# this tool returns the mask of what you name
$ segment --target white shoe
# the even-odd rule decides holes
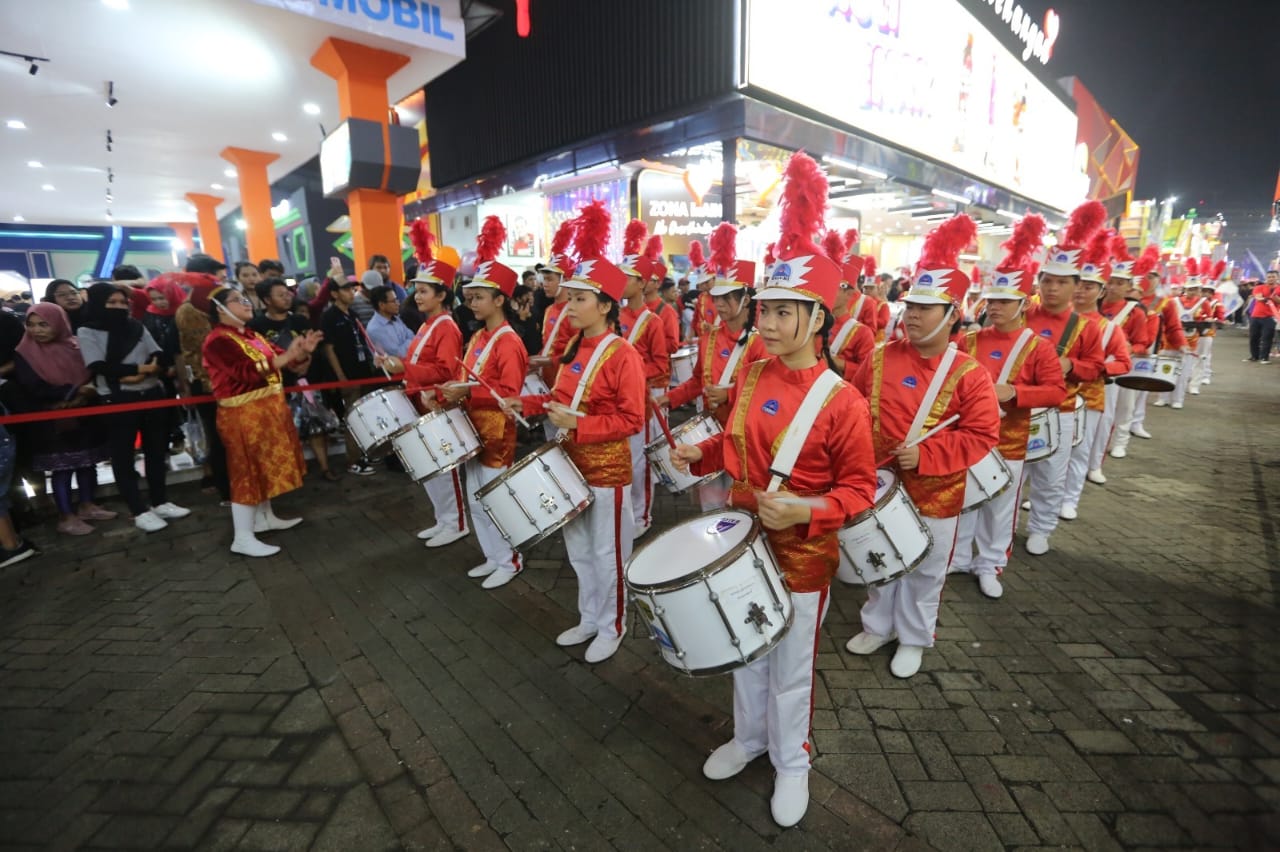
[[[1101,469],[1089,470],[1086,476],[1088,481],[1096,484],[1105,485],[1108,480]]]
[[[253,537],[248,537],[243,539],[239,538],[234,539],[230,548],[231,552],[242,555],[253,557],[270,557],[280,552],[281,547],[267,544]]]
[[[1210,378],[1205,378],[1201,380],[1201,384],[1202,386],[1211,384],[1211,382]]]
[[[518,572],[505,569],[494,571],[487,576],[482,584],[482,588],[487,589],[492,589],[500,587],[508,583],[515,577]]]
[[[1024,500],[1021,505],[1021,511],[1030,511],[1031,507],[1031,500]]]
[[[1155,407],[1165,407],[1169,405],[1168,401],[1162,400],[1157,400],[1152,403]]]
[[[650,531],[651,527],[651,524],[642,526],[638,524],[634,526],[633,540],[638,540]]]
[[[593,626],[580,624],[559,634],[555,640],[557,645],[561,647],[570,647],[582,644],[594,638],[597,633],[597,629]]]
[[[608,637],[599,633],[588,647],[584,655],[584,660],[590,664],[600,663],[614,655],[620,646],[625,634],[625,630],[616,637]]]
[[[989,598],[998,599],[1003,596],[1003,589],[1002,584],[998,576],[994,574],[984,574],[978,576],[978,583],[981,593]]]
[[[429,539],[444,531],[443,527],[439,522],[431,527],[421,530],[416,535],[417,538],[424,541]]]
[[[161,530],[168,526],[167,522],[164,520],[152,509],[136,516],[134,520],[136,528],[144,532],[149,533]]]
[[[1066,520],[1070,521],[1078,518],[1078,514],[1077,507],[1065,504],[1060,508],[1059,516],[1062,520]]]
[[[920,670],[924,648],[920,646],[899,645],[890,664],[890,671],[896,677],[905,679],[913,676]]]
[[[1028,535],[1025,547],[1028,553],[1034,555],[1043,555],[1049,551],[1049,538],[1045,535],[1032,533]]]
[[[1198,387],[1197,388],[1193,388],[1189,390],[1190,395],[1200,395],[1200,391]]]
[[[725,780],[738,774],[751,762],[766,752],[762,751],[753,754],[749,753],[735,740],[731,740],[713,751],[704,763],[702,770],[705,777],[711,780]]]
[[[191,514],[191,510],[177,505],[171,502],[167,502],[152,507],[151,511],[161,518],[169,520],[183,518]]]
[[[257,513],[255,516],[254,533],[260,533],[290,529],[302,523],[303,518],[283,519],[277,517],[272,513]]]
[[[1142,439],[1151,439],[1152,437],[1150,433],[1145,430],[1141,425],[1130,428],[1130,434]]]
[[[471,578],[477,578],[486,577],[493,573],[497,570],[498,566],[491,562],[487,561],[475,567],[474,567],[467,572],[467,576]]]
[[[882,636],[863,631],[851,638],[846,644],[846,649],[851,653],[859,655],[870,655],[880,648],[896,639],[896,635]]]
[[[771,800],[771,813],[775,822],[784,829],[795,825],[803,818],[809,803],[808,778],[807,773],[803,775],[793,776],[779,774],[775,775],[775,785]]]
[[[1110,454],[1111,458],[1122,459],[1127,456],[1127,452],[1125,448],[1117,447],[1111,450]]]
[[[461,539],[469,535],[469,529],[463,529],[459,530],[451,529],[442,532],[425,541],[425,546],[429,548],[433,548],[445,546]]]
[[[1170,407],[1175,410],[1180,410],[1184,408],[1184,404],[1181,402],[1173,402]]]

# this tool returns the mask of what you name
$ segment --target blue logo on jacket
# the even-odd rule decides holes
[[[728,357],[730,353],[730,349],[726,348],[720,351],[720,357]]]
[[[1003,354],[1001,350],[993,350],[989,357],[994,360],[998,360],[1002,358]]]
[[[779,404],[777,400],[771,399],[766,401],[762,407],[762,411],[767,414],[772,416],[777,414],[779,410]]]
[[[583,366],[581,362],[576,361],[571,364],[571,372],[579,374],[583,372]]]
[[[1050,338],[1052,335],[1051,330],[1047,328],[1038,333],[1039,335],[1045,338]]]
[[[917,379],[913,376],[907,376],[902,380],[902,385],[909,388],[915,388],[917,385]]]

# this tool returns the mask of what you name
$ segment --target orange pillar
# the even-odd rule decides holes
[[[408,56],[329,37],[311,57],[311,65],[335,80],[338,87],[340,119],[356,118],[379,122],[383,126],[384,146],[389,151],[387,128],[389,107],[386,83],[390,76],[409,63]],[[393,280],[403,282],[404,274],[401,256],[402,214],[399,197],[392,193],[376,189],[355,189],[346,198],[350,216],[356,269],[364,268],[371,254],[383,254],[389,258]]]
[[[222,246],[219,221],[217,215],[217,208],[224,200],[223,198],[201,193],[187,193],[185,198],[196,207],[197,215],[197,224],[203,252],[225,263]]]
[[[241,212],[246,224],[246,241],[249,260],[256,263],[263,259],[275,258],[278,253],[274,224],[271,213],[272,204],[269,180],[267,174],[267,166],[279,158],[278,154],[227,146],[219,155],[236,167],[241,204]]]
[[[169,223],[169,227],[174,231],[176,239],[182,243],[184,251],[189,254],[194,252],[194,225],[191,223]]]

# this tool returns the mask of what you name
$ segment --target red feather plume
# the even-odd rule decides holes
[[[1227,262],[1224,258],[1215,262],[1209,275],[1209,280],[1214,281],[1218,281],[1226,270]]]
[[[822,242],[823,250],[832,261],[838,264],[843,264],[846,247],[845,242],[840,233],[830,229],[824,236]]]
[[[1089,240],[1082,254],[1082,260],[1100,267],[1111,260],[1111,251],[1113,231],[1104,228],[1096,232]]]
[[[1154,244],[1147,245],[1135,263],[1133,274],[1135,278],[1141,278],[1154,270],[1160,258],[1160,252],[1158,247]]]
[[[414,249],[415,256],[422,266],[431,263],[434,257],[433,252],[433,247],[435,240],[435,236],[430,229],[426,220],[421,218],[413,221],[410,226],[410,239]]]
[[[573,239],[576,222],[574,219],[568,219],[561,222],[553,237],[551,245],[551,255],[557,256],[566,254]]]
[[[495,215],[485,217],[477,242],[476,255],[477,262],[483,262],[495,260],[506,240],[506,229],[501,219]]]
[[[776,243],[769,243],[766,247],[764,257],[764,262],[765,266],[771,266],[775,264],[776,260],[775,251]]]
[[[1035,254],[1043,245],[1043,239],[1047,229],[1047,224],[1044,218],[1038,214],[1028,214],[1016,223],[1011,236],[1002,246],[1006,251],[1005,259],[1000,263],[1000,268],[1010,270],[1025,268]]]
[[[632,219],[626,226],[624,232],[623,252],[624,256],[632,256],[639,255],[647,234],[647,225],[639,219]]]
[[[977,232],[976,222],[965,214],[957,214],[941,224],[927,235],[925,239],[919,264],[921,268],[928,269],[954,268],[958,262],[959,253],[972,242]]]
[[[661,236],[655,234],[649,237],[646,246],[645,253],[645,257],[654,262],[661,262],[663,251],[663,242]]]
[[[1072,211],[1065,229],[1062,242],[1066,247],[1083,247],[1098,229],[1102,227],[1107,218],[1105,208],[1099,201],[1089,201],[1081,205]]]
[[[814,238],[822,229],[829,189],[826,177],[813,159],[803,152],[796,152],[791,157],[784,172],[785,182],[780,203],[780,215],[781,235],[777,248],[779,256],[786,258],[809,254],[820,254],[820,250],[814,242]]]
[[[603,202],[597,199],[587,204],[580,210],[575,229],[574,243],[576,256],[581,260],[603,257],[608,242],[611,217]]]
[[[1201,274],[1201,267],[1199,261],[1193,257],[1188,257],[1184,263],[1185,270],[1188,276],[1197,276]]]
[[[697,269],[705,265],[706,260],[702,243],[698,240],[693,240],[689,248],[688,256],[692,268]]]
[[[852,252],[860,239],[860,231],[856,228],[849,228],[844,232],[843,237],[846,253]]]
[[[707,240],[711,253],[710,259],[711,267],[716,270],[726,270],[733,266],[736,260],[736,242],[737,230],[736,226],[728,222],[721,222],[713,231]]]
[[[975,265],[971,268],[969,276],[971,283],[976,285],[980,285],[982,281],[982,275],[981,271],[977,265]]]
[[[876,257],[868,255],[863,258],[864,262],[863,267],[863,275],[865,279],[871,279],[876,275],[877,267]]]
[[[1117,233],[1113,236],[1112,241],[1111,251],[1114,261],[1119,262],[1126,262],[1134,260],[1129,251],[1127,240],[1122,234]]]

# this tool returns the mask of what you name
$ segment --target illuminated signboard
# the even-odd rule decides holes
[[[879,0],[873,3],[834,3],[829,0],[747,0],[747,84],[772,93],[876,137],[1058,209],[1073,207],[1084,195],[1083,175],[1072,165],[1077,121],[1071,109],[1042,83],[969,12],[951,0]]]

